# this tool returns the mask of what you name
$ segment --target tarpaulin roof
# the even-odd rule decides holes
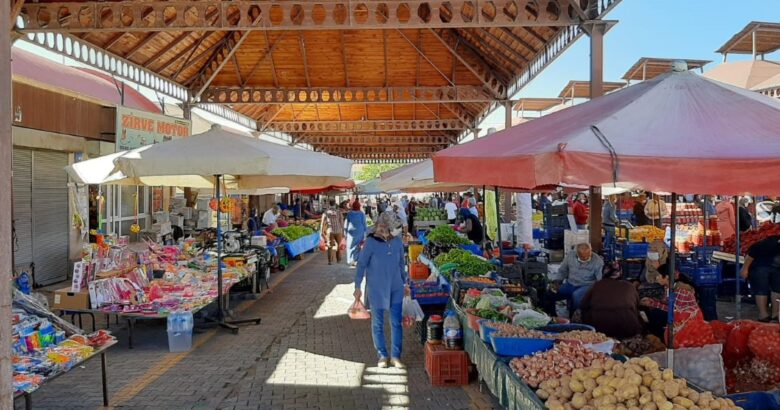
[[[433,162],[429,159],[406,165],[389,172],[382,173],[379,184],[380,188],[386,191],[400,191],[413,193],[430,192],[458,192],[470,189],[462,184],[452,183],[438,183],[434,181]]]
[[[757,60],[750,60],[748,61],[740,61],[720,64],[713,69],[706,72],[704,76],[711,79],[736,86],[749,89],[759,89],[765,87],[755,87],[768,80],[780,74],[780,63],[771,61]]]
[[[673,72],[590,101],[508,129],[484,138],[438,152],[434,157],[435,181],[517,188],[565,184],[578,185],[599,185],[612,182],[615,170],[618,182],[632,184],[653,191],[718,194],[759,193],[780,193],[780,125],[780,101],[687,72]]]
[[[316,187],[296,189],[292,190],[291,192],[299,194],[310,195],[317,194],[325,192],[334,191],[344,191],[356,188],[355,187],[355,182],[350,179],[346,179],[342,182],[322,187]]]
[[[12,70],[14,79],[24,82],[29,81],[37,86],[59,92],[63,91],[87,98],[94,99],[109,105],[124,106],[154,113],[162,112],[157,105],[142,94],[129,85],[124,86],[124,104],[122,104],[117,84],[121,86],[121,82],[114,83],[113,79],[109,76],[94,70],[63,65],[15,47],[12,50]]]

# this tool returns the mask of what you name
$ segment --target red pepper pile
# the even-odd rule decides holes
[[[780,224],[766,222],[761,224],[757,230],[752,230],[741,234],[740,241],[741,252],[739,253],[742,255],[746,254],[749,248],[754,244],[768,237],[780,235]],[[724,240],[723,247],[723,252],[734,254],[736,254],[736,234]]]

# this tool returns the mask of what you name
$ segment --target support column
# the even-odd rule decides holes
[[[181,105],[182,110],[183,114],[183,118],[187,120],[191,120],[192,118],[192,106],[191,104],[187,102],[183,102]]]
[[[11,325],[11,309],[12,293],[11,289],[12,255],[11,245],[12,241],[12,208],[11,195],[7,195],[12,191],[12,92],[11,67],[11,16],[10,12],[11,2],[0,2],[0,114],[5,120],[0,121],[0,191],[6,194],[0,196],[0,335],[4,335],[3,341],[0,345],[0,408],[13,408],[12,372],[11,367],[11,345],[9,338],[12,332]]]
[[[504,192],[501,198],[502,200],[502,207],[504,212],[499,221],[499,230],[501,223],[510,223],[512,220],[513,209],[512,208],[512,195],[508,192]],[[504,102],[505,114],[505,129],[512,128],[512,117],[513,101],[508,100]],[[511,241],[515,238],[504,238]]]
[[[592,100],[603,95],[603,38],[608,28],[607,23],[599,21],[589,23],[587,30],[590,37],[590,96]],[[602,247],[602,237],[601,233],[602,221],[602,208],[601,187],[591,186],[589,190],[589,205],[590,213],[589,218],[590,242],[592,247],[595,252],[601,251]]]

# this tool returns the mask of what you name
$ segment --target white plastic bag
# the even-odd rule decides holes
[[[411,321],[422,321],[424,318],[424,313],[421,308],[418,302],[409,296],[405,296],[403,300],[402,311],[405,322],[409,317]]]
[[[725,395],[726,391],[724,366],[721,354],[722,348],[722,344],[711,344],[703,347],[689,348],[680,348],[674,350],[674,372],[676,376],[687,379],[691,383],[706,390],[711,392],[716,395]],[[667,353],[664,351],[647,355],[661,366],[665,367],[667,363]]]

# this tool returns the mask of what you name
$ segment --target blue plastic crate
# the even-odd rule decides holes
[[[565,229],[563,228],[546,228],[544,232],[544,238],[547,239],[560,239],[564,238],[564,233]]]
[[[635,263],[628,262],[624,264],[624,270],[623,274],[625,278],[631,280],[639,278],[643,272],[645,264],[643,262]]]
[[[496,354],[502,356],[519,357],[531,355],[538,352],[542,352],[552,349],[555,340],[528,338],[504,337],[497,337],[494,332],[490,336],[493,349]]]
[[[569,228],[569,222],[567,216],[552,216],[544,219],[545,228]]]
[[[542,229],[538,228],[533,228],[532,234],[532,238],[535,239],[543,239],[543,233]]]
[[[459,248],[462,249],[467,250],[478,256],[482,256],[483,253],[481,248],[476,244],[469,244],[465,245],[459,245]]]
[[[648,243],[638,242],[630,242],[622,245],[622,257],[626,259],[633,258],[646,258],[648,253],[649,245]]]
[[[720,251],[721,247],[719,246],[699,246],[694,249],[695,257],[700,260],[707,259],[711,259],[715,251]]]
[[[480,326],[480,336],[484,342],[490,344],[491,342],[490,335],[498,329],[495,328],[488,325],[493,321],[487,319],[482,319],[477,321]]]
[[[720,265],[701,265],[693,268],[690,276],[694,285],[698,286],[707,285],[719,285],[721,282],[721,273],[718,267]]]
[[[447,304],[449,300],[449,296],[451,291],[449,284],[440,275],[438,286],[440,292],[436,292],[445,294],[441,296],[424,296],[419,292],[419,288],[413,281],[410,288],[412,299],[417,300],[420,305],[428,305]]]
[[[426,231],[420,230],[417,232],[418,241],[419,240],[421,244],[426,245],[427,245],[428,241],[426,235]]]
[[[780,409],[780,389],[767,392],[758,392],[738,393],[725,396],[727,398],[732,400],[738,406],[745,410],[757,410]]]

